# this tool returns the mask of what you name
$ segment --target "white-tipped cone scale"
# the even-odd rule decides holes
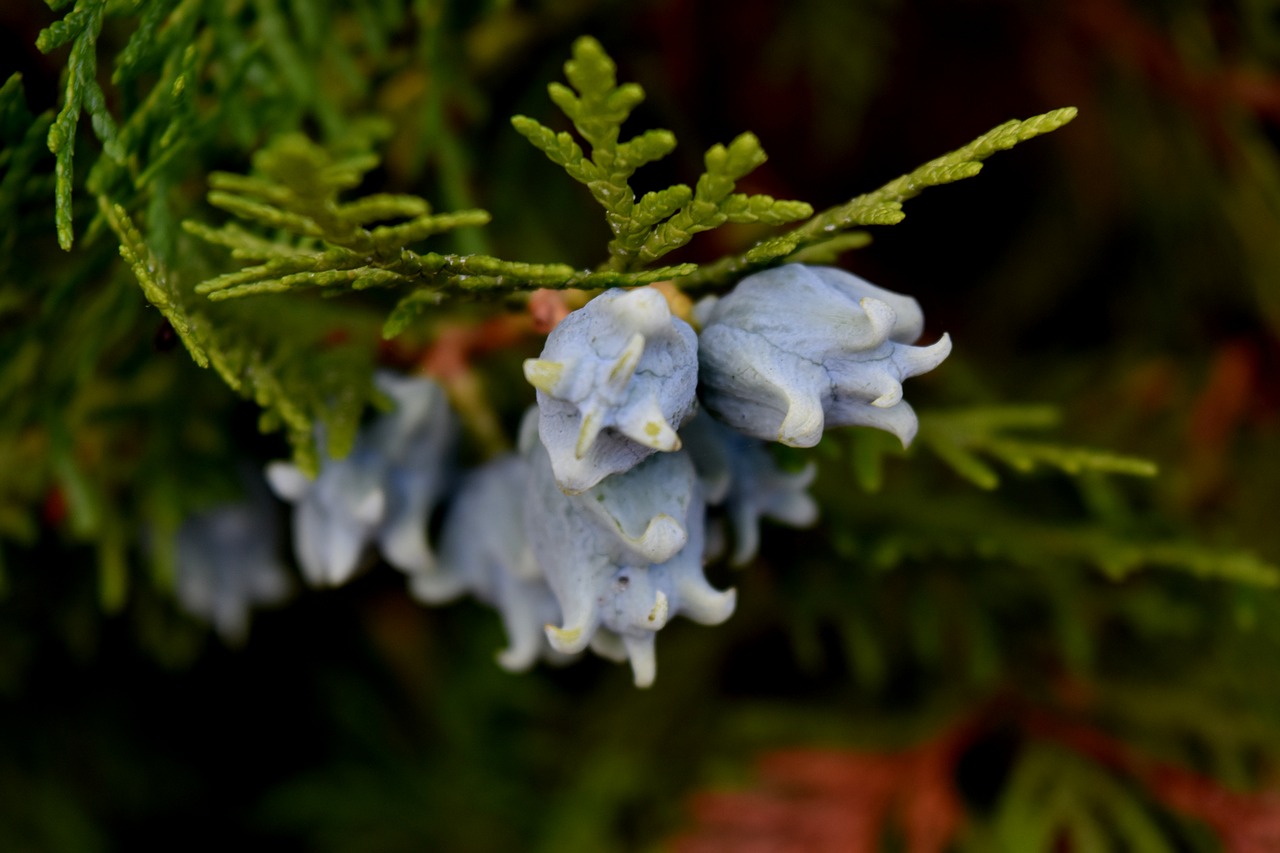
[[[952,351],[952,343],[949,335],[944,333],[938,341],[928,347],[903,347],[895,350],[893,360],[901,372],[902,379],[919,375],[932,370],[943,362]]]
[[[496,656],[500,665],[516,672],[530,668],[540,657],[558,663],[563,657],[544,638],[543,625],[561,619],[560,608],[528,547],[522,510],[529,479],[528,461],[516,454],[508,454],[468,473],[459,486],[443,523],[437,568],[411,576],[410,592],[427,603],[446,601],[467,593],[497,609],[501,615],[510,645]]]
[[[566,364],[562,362],[556,362],[544,359],[528,359],[524,362],[523,369],[527,381],[536,389],[549,394],[555,394],[566,372]]]
[[[323,459],[319,475],[312,481],[289,463],[271,463],[267,468],[267,480],[280,497],[294,503],[294,549],[304,577],[315,586],[335,586],[345,583],[357,572],[365,549],[372,541],[388,562],[410,575],[432,569],[435,561],[426,539],[427,519],[445,487],[450,453],[458,427],[441,388],[433,380],[382,372],[376,375],[376,383],[395,403],[395,410],[380,416],[359,435],[350,454],[341,460]]]
[[[950,353],[951,341],[946,335],[930,347],[910,345],[923,327],[923,317],[915,300],[879,288],[840,270],[791,264],[747,276],[731,292],[707,308],[700,343],[700,395],[709,412],[742,433],[798,447],[813,447],[827,428],[858,424],[889,430],[909,445],[918,427],[914,413],[902,398],[901,381],[935,368]]]
[[[575,461],[583,460],[594,445],[597,438],[605,425],[604,413],[596,406],[585,410],[581,413],[579,433],[574,448],[574,457]]]
[[[896,321],[896,314],[891,306],[882,300],[871,297],[863,297],[858,304],[866,316],[869,323],[871,334],[867,340],[868,348],[878,346],[888,340],[893,331]]]
[[[656,678],[656,661],[655,638],[654,634],[642,635],[628,635],[622,637],[627,656],[631,663],[635,687],[646,688],[651,687]]]
[[[735,593],[717,591],[708,584],[702,570],[705,507],[693,462],[685,451],[655,455],[626,473],[613,475],[582,494],[568,495],[557,486],[548,453],[540,444],[529,449],[531,476],[523,511],[530,545],[559,604],[563,620],[545,625],[545,635],[551,648],[572,655],[590,647],[612,658],[622,650],[631,661],[637,686],[649,686],[656,672],[653,638],[674,616],[683,615],[707,625],[721,622],[733,612]]]
[[[679,449],[678,428],[694,413],[697,375],[697,337],[688,324],[672,315],[662,294],[651,288],[607,291],[565,318],[549,336],[541,356],[524,362],[525,378],[537,389],[540,438],[550,455],[556,479],[562,489],[572,493],[584,491],[610,475],[626,471],[654,453]]]
[[[671,424],[655,398],[629,407],[618,414],[616,427],[619,432],[637,443],[654,450],[668,452],[680,449],[681,444],[677,431]]]
[[[273,503],[265,488],[255,480],[249,482],[248,502],[219,506],[187,517],[177,531],[174,540],[175,594],[180,605],[188,612],[211,623],[225,643],[237,647],[247,639],[252,607],[280,603],[290,594],[293,585],[278,556],[277,527]]]
[[[643,334],[637,332],[632,335],[622,353],[613,364],[605,379],[607,386],[612,393],[619,396],[623,395],[634,376],[645,350],[646,341]]]
[[[714,589],[703,577],[686,576],[679,581],[678,591],[682,605],[682,614],[691,620],[706,625],[718,625],[728,619],[735,610],[737,594],[735,588],[722,591]]]

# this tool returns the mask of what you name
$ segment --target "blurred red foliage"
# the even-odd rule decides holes
[[[889,753],[815,749],[783,750],[764,754],[757,763],[759,784],[752,790],[699,792],[689,801],[693,827],[672,839],[668,847],[677,853],[874,853],[891,825],[899,830],[907,853],[942,853],[961,830],[966,816],[956,781],[956,763],[970,746],[999,727],[1013,722],[1026,740],[1051,741],[1070,749],[1146,789],[1151,799],[1175,813],[1203,821],[1217,834],[1225,853],[1275,853],[1280,850],[1280,789],[1246,793],[1227,790],[1220,782],[1178,766],[1152,760],[1096,728],[1039,709],[1000,702],[985,709],[916,748]]]
[[[718,850],[749,853],[874,853],[888,822],[894,821],[902,830],[908,853],[942,853],[959,828],[964,814],[952,777],[958,754],[972,737],[970,727],[963,724],[916,748],[895,753],[866,753],[812,749],[788,750],[766,754],[758,763],[762,784],[758,790],[742,792],[710,792],[694,795],[691,806],[697,828],[673,840],[671,848],[679,853],[713,853]]]

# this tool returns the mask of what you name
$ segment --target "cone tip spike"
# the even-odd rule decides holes
[[[889,408],[899,403],[903,397],[903,390],[901,382],[886,374],[882,374],[878,379],[880,395],[869,404],[877,408]]]
[[[637,688],[651,688],[656,676],[656,662],[654,634],[646,634],[640,637],[629,635],[624,635],[623,639],[632,666],[634,683]]]
[[[664,627],[669,617],[670,607],[668,597],[662,590],[657,590],[654,604],[646,618],[647,623],[645,627],[655,631]]]
[[[895,352],[894,359],[901,369],[903,378],[919,375],[934,369],[948,357],[952,349],[952,342],[949,334],[945,333],[934,344],[922,347],[908,346],[899,347]]]
[[[645,340],[643,333],[636,332],[631,337],[622,352],[612,366],[606,380],[609,386],[617,392],[621,392],[626,387],[633,377],[644,352]]]
[[[553,396],[564,375],[565,369],[565,363],[543,359],[526,359],[523,365],[523,369],[526,380],[536,389]]]
[[[873,345],[878,345],[889,338],[897,321],[897,314],[890,305],[882,300],[868,296],[861,299],[858,303],[865,313],[870,323],[873,337]]]
[[[598,437],[604,426],[604,419],[602,413],[594,408],[582,413],[581,426],[575,448],[575,458],[580,460],[584,458]]]
[[[684,547],[688,540],[688,531],[685,525],[674,517],[666,513],[661,513],[651,518],[641,536],[634,538],[624,537],[631,548],[653,563],[662,563],[672,558]]]
[[[557,651],[567,654],[575,654],[582,651],[588,645],[589,639],[587,632],[583,627],[561,628],[547,623],[544,627],[550,645]]]
[[[658,451],[671,452],[680,450],[683,444],[676,430],[671,426],[657,401],[655,400],[628,419],[625,425],[619,425],[625,435],[640,444]]]
[[[780,426],[777,439],[780,443],[794,447],[812,447],[821,437],[825,421],[825,414],[821,403],[816,394],[797,392],[789,396],[787,413]]]

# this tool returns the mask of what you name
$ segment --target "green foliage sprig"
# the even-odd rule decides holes
[[[860,226],[894,224],[902,219],[901,204],[924,189],[975,175],[986,157],[1066,124],[1076,114],[1073,108],[999,126],[963,148],[939,158],[873,192],[816,215],[808,204],[734,192],[737,182],[766,160],[755,136],[745,132],[727,146],[715,145],[705,155],[706,170],[692,189],[681,183],[637,198],[628,181],[638,168],[670,154],[676,142],[669,130],[651,130],[620,142],[621,126],[645,95],[636,83],[617,84],[615,64],[593,38],[577,39],[565,71],[571,87],[552,82],[547,91],[591,148],[589,157],[567,131],[558,133],[526,115],[512,118],[513,127],[574,179],[584,184],[604,209],[612,236],[607,258],[594,272],[560,264],[521,263],[483,254],[417,253],[408,245],[454,228],[485,225],[489,216],[479,209],[434,215],[427,201],[417,196],[376,194],[342,203],[338,194],[354,188],[378,162],[371,154],[342,161],[298,134],[279,138],[255,157],[253,175],[213,174],[209,202],[260,229],[280,230],[290,237],[262,236],[233,222],[215,228],[190,220],[183,224],[190,233],[231,250],[233,257],[258,263],[199,284],[195,290],[216,300],[310,288],[334,292],[379,287],[411,287],[386,320],[383,332],[388,339],[404,332],[419,316],[453,298],[508,295],[536,289],[633,287],[673,279],[683,288],[722,287],[750,271],[786,261],[821,262],[870,241]],[[655,261],[687,243],[694,234],[728,223],[782,224],[808,219],[790,232],[701,268],[690,263],[653,267]],[[369,227],[374,221],[406,218],[401,224]]]
[[[1117,582],[1145,569],[1169,569],[1195,576],[1267,588],[1280,586],[1280,568],[1248,551],[1209,547],[1180,537],[1160,536],[1119,529],[1100,521],[1068,522],[1045,522],[974,500],[963,502],[924,501],[914,498],[907,504],[887,495],[881,495],[859,515],[859,524],[877,528],[872,548],[857,550],[879,567],[890,568],[905,560],[965,554],[986,560],[997,559],[1028,568],[1067,563],[1089,566]]]
[[[256,225],[293,235],[294,240],[268,240],[231,223],[215,229],[190,220],[183,224],[190,233],[231,250],[234,258],[260,262],[199,284],[195,291],[214,300],[316,287],[359,290],[374,287],[416,286],[394,311],[383,330],[388,338],[400,333],[420,311],[449,297],[545,288],[632,286],[665,280],[684,268],[661,268],[637,273],[585,272],[564,264],[538,264],[507,261],[493,256],[413,252],[407,245],[458,228],[485,225],[490,218],[483,209],[434,214],[426,200],[410,195],[374,194],[343,203],[337,195],[355,186],[379,161],[369,154],[341,160],[299,134],[281,137],[255,157],[255,174],[247,176],[215,172],[210,178],[210,203]],[[374,226],[375,222],[401,219],[407,221]]]
[[[1124,784],[1096,764],[1067,749],[1038,744],[1022,755],[1013,770],[991,825],[990,835],[983,833],[969,849],[1030,850],[1049,850],[1058,838],[1068,838],[1081,849],[1123,849],[1156,853],[1172,853],[1178,848],[1135,787]]]
[[[324,331],[284,331],[265,328],[257,318],[237,317],[238,323],[216,318],[207,311],[191,305],[190,297],[183,294],[152,252],[123,208],[101,199],[103,215],[121,242],[121,253],[136,275],[148,300],[167,318],[199,366],[212,366],[232,390],[251,399],[264,410],[259,424],[264,431],[285,428],[297,465],[310,473],[318,470],[321,447],[316,425],[324,422],[324,452],[335,457],[345,456],[352,446],[365,405],[373,396],[371,381],[373,362],[368,346],[323,345]]]
[[[1076,118],[1077,108],[1067,107],[1023,120],[1011,120],[989,131],[961,148],[937,158],[871,192],[856,197],[844,204],[827,209],[785,234],[760,242],[746,251],[704,266],[681,283],[686,288],[722,285],[758,269],[789,259],[797,253],[820,251],[822,246],[844,236],[842,232],[863,226],[896,224],[905,218],[901,205],[928,188],[976,176],[982,169],[983,161],[999,151],[1007,150],[1020,143],[1060,128]]]
[[[120,243],[120,253],[134,274],[148,301],[157,308],[174,329],[194,361],[202,367],[209,367],[209,357],[194,328],[196,320],[189,312],[180,293],[176,290],[145,242],[142,235],[131,220],[122,206],[112,204],[104,197],[99,197],[100,209]]]
[[[52,112],[34,117],[27,107],[21,74],[13,74],[0,88],[0,276],[13,257],[12,249],[18,239],[19,231],[16,227],[5,227],[16,223],[19,206],[24,200],[38,196],[46,183],[46,176],[36,167],[45,149],[44,142],[53,118]],[[0,295],[0,317],[4,312],[4,297]]]
[[[982,506],[973,500],[923,503],[914,497],[909,505],[899,505],[894,497],[883,493],[885,459],[905,453],[894,438],[875,430],[854,429],[832,444],[827,452],[844,457],[856,481],[868,492],[877,493],[876,500],[859,511],[862,524],[875,517],[876,545],[857,549],[875,565],[888,569],[903,560],[965,553],[986,559],[999,558],[1027,567],[1070,562],[1092,566],[1117,581],[1145,568],[1169,568],[1198,576],[1263,587],[1280,586],[1280,568],[1249,552],[1209,547],[1189,541],[1120,527],[1107,517],[1073,523],[1044,522],[1022,517],[999,505]],[[922,413],[915,448],[924,448],[965,481],[989,492],[1001,484],[1000,476],[984,457],[989,457],[1023,474],[1045,467],[1072,476],[1105,474],[1150,477],[1157,473],[1155,464],[1140,458],[1024,437],[1016,432],[1056,427],[1061,414],[1052,406],[995,406]]]
[[[597,41],[586,36],[577,40],[564,70],[573,90],[559,83],[550,83],[548,93],[592,148],[588,158],[569,133],[556,133],[530,117],[514,116],[511,124],[537,148],[588,189],[605,210],[612,236],[606,268],[625,271],[644,266],[687,243],[696,232],[713,229],[727,222],[781,224],[807,218],[814,212],[808,204],[734,192],[736,182],[764,163],[767,157],[754,134],[742,133],[727,146],[715,145],[705,155],[706,170],[693,189],[683,184],[647,193],[638,200],[628,181],[637,168],[667,156],[676,148],[675,136],[668,130],[650,130],[625,142],[618,142],[622,125],[645,95],[637,84],[616,85],[616,66]]]
[[[410,281],[426,267],[445,276],[473,274],[479,261],[470,266],[442,257],[437,265],[401,247],[455,228],[487,224],[489,215],[481,209],[434,215],[426,202],[416,196],[377,194],[342,205],[337,194],[358,184],[364,174],[378,164],[374,156],[357,156],[341,161],[304,137],[291,135],[282,137],[254,157],[255,175],[248,176],[214,172],[210,177],[210,203],[258,225],[300,237],[298,244],[265,241],[232,224],[216,230],[189,221],[183,225],[193,234],[231,249],[235,258],[266,262],[205,282],[195,289],[215,300],[253,293],[276,292],[300,286],[324,286],[345,281],[354,289]],[[332,247],[322,252],[308,250],[307,244],[321,238]],[[400,224],[369,227],[373,222],[404,219]]]
[[[62,105],[48,133],[48,146],[56,156],[57,233],[64,250],[72,245],[73,194],[77,170],[92,195],[104,194],[133,208],[133,199],[142,198],[150,209],[147,241],[167,258],[176,244],[176,224],[181,220],[172,189],[212,147],[259,146],[262,132],[296,127],[303,119],[312,119],[329,138],[362,130],[369,123],[343,115],[339,105],[368,94],[360,64],[362,50],[384,52],[395,28],[403,25],[403,17],[386,5],[361,9],[358,28],[337,26],[346,12],[327,4],[285,9],[287,0],[257,0],[251,3],[226,3],[221,0],[78,0],[65,16],[42,31],[36,45],[46,54],[70,43]],[[126,19],[132,24],[132,32],[112,62],[110,99],[98,80],[98,68],[109,60],[98,55],[103,27],[109,19]],[[74,168],[81,115],[87,114],[101,152],[82,152],[79,169]],[[343,71],[336,91],[326,90],[332,67]]]
[[[1095,449],[1065,445],[1050,441],[1034,440],[1018,434],[1022,431],[1050,429],[1059,425],[1062,413],[1054,407],[1045,405],[1006,405],[930,411],[921,414],[919,431],[913,449],[919,447],[928,450],[961,477],[979,488],[990,490],[1000,485],[1000,475],[983,457],[994,460],[1024,474],[1045,466],[1072,475],[1095,473],[1149,477],[1157,475],[1157,467],[1148,460]],[[900,445],[892,436],[873,430],[855,430],[847,437],[849,458],[857,481],[867,492],[878,492],[882,486],[885,457],[904,455]]]
[[[49,130],[48,144],[56,159],[57,228],[59,242],[63,249],[70,250],[73,240],[72,219],[73,163],[78,123],[82,112],[88,112],[95,133],[104,144],[111,145],[115,141],[117,130],[115,121],[107,109],[105,94],[97,80],[97,62],[96,45],[108,4],[107,0],[77,0],[75,7],[64,18],[45,29],[37,39],[37,48],[47,53],[69,42],[72,46],[67,66],[63,105]]]
[[[980,488],[989,489],[999,486],[999,478],[995,471],[981,459],[979,454],[989,457],[1021,472],[1029,472],[1038,467],[1051,467],[1071,475],[1091,472],[1150,477],[1157,475],[1157,466],[1149,461],[1090,448],[1072,447],[1008,435],[1009,430],[1044,429],[1059,426],[1062,414],[1052,406],[1006,406],[977,408],[946,412],[931,412],[923,424],[920,437],[923,444],[957,473]]]

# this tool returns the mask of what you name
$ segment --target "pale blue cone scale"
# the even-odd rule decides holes
[[[566,494],[556,483],[549,455],[539,443],[530,448],[531,478],[525,509],[526,528],[533,552],[561,608],[562,622],[545,626],[552,647],[569,655],[590,647],[608,658],[624,655],[630,660],[636,686],[650,686],[655,676],[654,635],[677,614],[708,625],[722,622],[730,616],[737,600],[734,591],[717,591],[706,580],[702,566],[705,505],[691,461],[683,451],[657,456],[626,473],[614,475],[595,487],[577,495]]]
[[[926,348],[911,345],[923,328],[923,316],[915,299],[881,289],[839,269],[791,264],[747,276],[729,294],[699,308],[704,326],[699,340],[700,396],[707,409],[720,420],[746,435],[799,447],[813,447],[828,427],[865,425],[887,430],[909,446],[919,426],[915,414],[902,397],[902,381],[937,367],[951,351],[948,335]]]
[[[279,558],[275,515],[268,495],[262,500],[225,505],[187,517],[179,528],[175,539],[176,595],[179,604],[188,612],[212,624],[224,642],[234,646],[243,643],[248,633],[251,608],[279,603],[290,594],[293,586]]]
[[[536,388],[539,410],[539,436],[550,454],[555,477],[563,490],[575,493],[588,489],[611,474],[626,471],[656,452],[679,449],[678,428],[694,413],[697,378],[697,336],[688,324],[672,315],[663,294],[651,287],[609,290],[568,316],[550,333],[540,358],[524,362],[525,378]]]
[[[426,522],[446,485],[449,458],[458,429],[442,389],[433,380],[381,372],[376,377],[377,386],[394,402],[394,410],[382,415],[360,434],[350,454],[342,460],[322,459],[320,474],[312,481],[292,464],[277,462],[267,466],[267,479],[279,497],[294,503],[294,550],[305,579],[317,586],[338,586],[351,579],[368,544],[375,543],[388,563],[409,574],[429,570],[435,562],[426,539]]]
[[[660,563],[671,559],[685,547],[689,537],[686,521],[695,503],[702,499],[695,488],[697,476],[692,460],[687,453],[675,452],[651,456],[624,474],[611,476],[579,495],[576,504],[601,530],[611,533],[619,559],[636,559],[651,563]]]
[[[711,505],[722,505],[733,529],[734,547],[730,560],[734,565],[742,565],[753,559],[758,551],[760,519],[766,518],[795,527],[805,527],[814,523],[818,516],[817,502],[806,492],[816,474],[816,468],[811,462],[798,472],[790,473],[781,469],[762,441],[735,432],[705,413],[699,413],[680,431]]]
[[[436,568],[410,575],[410,588],[415,597],[429,604],[443,603],[467,593],[498,610],[508,637],[508,647],[497,655],[498,663],[510,671],[524,671],[541,659],[559,663],[567,657],[550,648],[543,626],[560,621],[560,608],[529,549],[524,525],[523,508],[528,481],[528,462],[512,452],[468,473],[458,486],[441,531]]]

